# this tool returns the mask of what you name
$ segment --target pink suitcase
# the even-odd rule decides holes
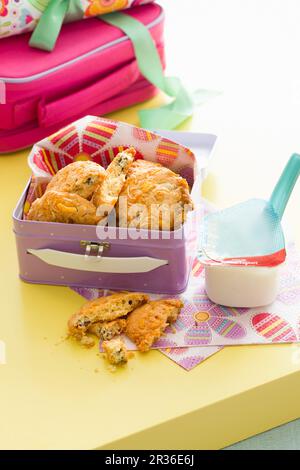
[[[100,115],[146,100],[156,94],[156,89],[141,74],[138,68],[131,42],[127,36],[117,28],[93,18],[88,20],[64,25],[55,49],[52,53],[28,47],[29,35],[25,34],[0,40],[0,81],[2,92],[0,103],[0,153],[9,152],[26,147],[73,121],[87,114]],[[164,15],[161,7],[155,4],[150,4],[131,9],[127,14],[137,19],[148,27],[164,64],[163,25]]]

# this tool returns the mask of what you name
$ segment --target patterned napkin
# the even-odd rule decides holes
[[[221,349],[221,347],[214,346],[204,347],[180,347],[172,346],[164,347],[163,344],[160,348],[156,343],[152,349],[157,349],[185,369],[190,370]],[[113,293],[110,291],[92,288],[70,288],[88,300],[92,300]],[[129,350],[137,350],[136,346],[126,337],[123,337],[125,344]],[[158,299],[159,295],[149,295],[154,300]],[[167,344],[171,344],[170,340]],[[100,351],[102,351],[100,343]]]
[[[209,300],[205,292],[205,287],[203,271],[195,279],[195,275],[191,277],[191,281],[187,291],[182,296],[185,304],[177,321],[172,327],[167,330],[167,334],[154,344],[157,348],[166,347],[177,347],[204,346],[212,345],[217,346],[249,344],[274,343],[296,342],[300,341],[300,258],[294,244],[290,243],[288,247],[287,263],[281,268],[280,284],[278,296],[273,304],[263,307],[247,309],[226,307],[215,304]]]
[[[188,371],[220,350],[222,346],[229,345],[300,342],[300,257],[293,242],[287,245],[287,260],[281,269],[280,284],[277,300],[272,304],[263,308],[255,308],[249,309],[225,307],[212,303],[205,294],[204,272],[198,258],[194,260],[189,284],[186,291],[181,297],[184,302],[184,306],[176,322],[166,330],[165,335],[153,345],[153,349],[157,349]],[[107,291],[85,288],[73,289],[87,299],[93,299],[103,295],[108,295]],[[132,350],[136,349],[135,345],[125,338],[127,347]],[[205,204],[205,212],[212,211],[211,206]],[[163,298],[167,296],[149,295],[153,299]]]

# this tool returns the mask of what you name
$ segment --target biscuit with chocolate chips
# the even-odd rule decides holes
[[[89,200],[98,186],[103,182],[106,174],[104,168],[100,165],[92,161],[79,161],[69,164],[57,172],[47,186],[46,192],[52,190],[76,194],[84,198]]]

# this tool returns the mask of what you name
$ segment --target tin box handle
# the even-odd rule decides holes
[[[48,264],[62,268],[93,272],[110,273],[144,273],[149,272],[157,268],[168,264],[167,260],[158,259],[149,257],[109,257],[89,256],[59,251],[51,249],[28,249],[27,253],[31,254]]]

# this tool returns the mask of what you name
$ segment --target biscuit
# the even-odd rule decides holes
[[[28,213],[27,218],[29,220],[54,222],[82,224],[92,225],[97,224],[98,220],[95,206],[89,201],[76,194],[51,190],[46,192],[42,197],[35,200],[32,205]]]
[[[121,338],[115,338],[108,341],[104,341],[102,344],[103,349],[106,355],[106,358],[110,364],[114,365],[118,365],[122,364],[127,363],[129,358],[129,354],[125,345]]]
[[[189,187],[187,181],[179,175],[158,163],[142,160],[136,160],[129,168],[127,177],[120,194],[119,201],[116,208],[117,212],[119,226],[126,226],[138,228],[164,230],[173,230],[179,227],[185,220],[186,212],[193,209],[193,204],[189,192]]]
[[[84,336],[81,338],[81,342],[82,346],[83,346],[87,348],[92,348],[95,344],[95,343],[94,339],[93,339],[88,336]]]
[[[98,322],[91,325],[88,329],[88,333],[94,334],[95,335],[99,338],[103,340],[109,340],[116,336],[120,335],[124,330],[126,326],[126,321],[124,318],[120,318],[112,321],[106,322]]]
[[[126,176],[136,153],[135,149],[132,147],[117,154],[106,170],[106,175],[104,181],[99,185],[94,194],[92,200],[93,204],[98,208],[98,213],[101,219],[105,218],[112,210],[117,202],[121,190],[125,182]]]
[[[47,186],[46,192],[53,190],[63,192],[67,192],[76,194],[86,199],[90,199],[92,196],[95,190],[104,179],[105,177],[105,171],[102,166],[92,161],[77,161],[66,166],[57,172]]]
[[[176,299],[162,299],[164,300],[151,301],[136,309],[128,315],[125,332],[128,337],[135,343],[140,351],[148,351],[156,340],[158,340],[162,335],[167,326],[171,323],[175,322],[183,306],[183,301]]]
[[[86,334],[93,324],[100,322],[109,322],[125,316],[133,310],[148,301],[149,297],[142,293],[121,292],[86,302],[77,313],[76,313],[69,319],[68,324],[69,333],[79,339]]]

